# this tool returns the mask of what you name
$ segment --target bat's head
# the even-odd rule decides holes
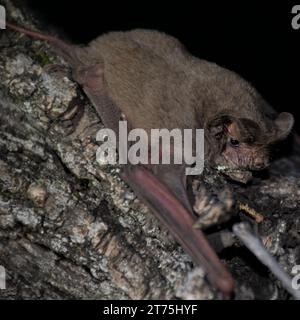
[[[293,126],[294,120],[293,116],[289,113],[284,112],[279,114],[276,119],[269,122],[267,127],[259,124],[259,122],[244,118],[240,118],[224,115],[219,116],[210,121],[208,126],[209,144],[212,147],[209,153],[209,161],[219,170],[223,172],[232,179],[240,182],[247,183],[252,177],[252,170],[261,170],[267,167],[270,162],[270,147],[285,138],[290,132]]]

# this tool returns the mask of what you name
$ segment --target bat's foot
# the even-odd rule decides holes
[[[235,202],[233,198],[233,195],[229,188],[226,188],[217,195],[211,194],[203,185],[199,190],[197,195],[196,195],[194,207],[193,208],[198,216],[198,220],[195,222],[194,226],[195,228],[204,229],[218,225],[227,221],[232,217]]]
[[[234,237],[233,233],[228,230],[220,230],[222,231],[215,232],[208,235],[206,235],[207,239],[216,252],[218,253],[222,252],[225,248],[231,247],[236,241],[235,237]]]
[[[56,129],[57,130],[61,130],[64,136],[68,136],[73,134],[76,130],[83,116],[84,112],[84,106],[79,98],[74,98],[69,104],[67,110],[56,119],[53,123],[55,125]]]

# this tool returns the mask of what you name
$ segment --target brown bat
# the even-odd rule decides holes
[[[80,84],[98,112],[105,126],[117,131],[121,114],[124,114],[131,128],[143,128],[149,133],[152,128],[181,129],[192,129],[203,128],[205,132],[205,160],[207,165],[218,168],[235,181],[246,182],[252,178],[251,170],[261,170],[269,164],[269,154],[270,146],[286,137],[291,130],[294,122],[292,114],[286,113],[277,114],[262,98],[251,85],[236,74],[217,65],[197,58],[189,54],[178,40],[161,32],[146,30],[134,30],[126,32],[110,32],[97,38],[84,47],[75,46],[53,37],[24,29],[7,23],[7,27],[26,34],[35,38],[45,40],[55,46],[66,59],[72,69],[73,78]],[[181,165],[126,166],[123,177],[140,198],[167,227],[176,239],[191,256],[195,262],[204,268],[210,281],[228,298],[235,286],[231,275],[222,264],[201,231],[192,228],[196,219],[187,196],[186,187],[185,164]]]

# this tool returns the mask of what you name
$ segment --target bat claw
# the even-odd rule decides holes
[[[195,198],[195,203],[193,207],[194,211],[197,213],[198,217],[197,221],[194,223],[193,227],[197,229],[202,229],[202,230],[218,225],[227,221],[231,218],[233,212],[235,201],[234,203],[233,195],[227,187],[219,193],[217,197],[209,193],[207,189],[202,185]]]
[[[68,68],[65,66],[57,64],[48,64],[44,66],[44,71],[49,74],[57,76],[61,78],[68,77],[66,78],[71,78],[71,74],[69,68]]]

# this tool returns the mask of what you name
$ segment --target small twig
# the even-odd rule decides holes
[[[261,223],[264,219],[264,216],[258,212],[254,209],[250,207],[249,206],[249,205],[244,203],[238,202],[239,210],[244,211],[253,218],[254,218],[257,223]]]
[[[258,259],[259,260],[270,269],[273,274],[279,279],[284,287],[295,299],[300,300],[300,290],[293,289],[292,285],[292,281],[286,273],[281,267],[275,259],[266,249],[263,245],[260,239],[254,236],[251,232],[251,227],[246,223],[241,223],[233,225],[233,232]]]

